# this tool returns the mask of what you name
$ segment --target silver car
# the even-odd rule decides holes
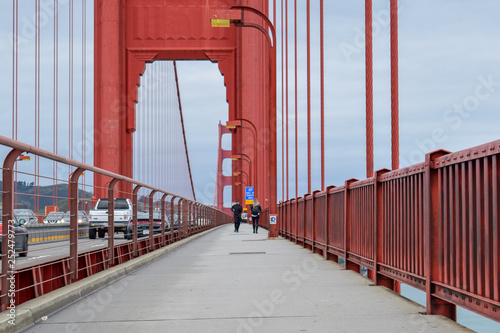
[[[51,212],[44,218],[43,223],[47,223],[52,224],[61,223],[63,222],[64,212]]]
[[[78,223],[87,223],[89,222],[89,218],[88,214],[84,211],[78,211]],[[71,216],[70,211],[67,211],[62,220],[63,223],[70,223],[70,218]]]
[[[14,209],[14,217],[18,220],[20,224],[25,224],[23,223],[30,224],[37,224],[38,222],[37,216],[35,214],[31,209]]]

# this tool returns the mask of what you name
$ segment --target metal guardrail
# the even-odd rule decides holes
[[[223,212],[203,204],[153,186],[89,165],[1,136],[0,144],[12,148],[4,160],[2,171],[2,250],[1,261],[2,265],[0,298],[3,311],[10,304],[16,305],[101,271],[189,236],[223,224],[232,222],[231,216]],[[69,200],[70,223],[66,225],[26,225],[30,239],[47,241],[51,238],[69,237],[69,242],[61,242],[50,247],[50,249],[65,247],[59,258],[17,270],[14,258],[9,250],[9,239],[14,238],[11,232],[14,222],[13,208],[16,193],[14,187],[15,164],[22,153],[28,153],[73,167],[73,171],[69,178]],[[93,248],[91,243],[89,249],[82,252],[79,246],[94,241],[83,237],[89,230],[89,225],[78,223],[79,197],[79,178],[86,171],[110,178],[107,189],[109,230],[114,230],[114,209],[115,187],[120,181],[134,187],[132,192],[120,192],[118,196],[131,198],[133,205],[133,211],[131,240],[125,240],[115,243],[115,232],[108,232],[106,237],[102,237],[107,243],[106,247]],[[147,237],[139,238],[137,230],[138,194],[140,190],[148,191],[149,230],[153,230],[154,223],[161,223],[161,233],[157,234],[151,232]],[[174,215],[178,216],[179,222],[178,230],[166,228],[166,217],[167,211],[170,215],[169,221],[174,221]],[[156,205],[161,211],[161,221],[153,221],[153,209]],[[30,249],[22,254],[30,253]]]
[[[46,242],[62,240],[66,240],[70,238],[70,223],[60,223],[56,224],[29,224],[23,226],[28,230],[29,238],[29,244],[39,243]],[[88,237],[88,233],[89,223],[79,223],[78,234],[79,237]]]
[[[377,171],[373,178],[363,180],[349,179],[340,187],[330,186],[324,191],[318,191],[290,200],[279,205],[279,231],[282,236],[322,254],[328,259],[338,262],[340,258],[345,259],[345,268],[359,272],[361,267],[369,269],[368,276],[377,284],[396,290],[400,281],[427,293],[427,314],[440,314],[456,320],[456,305],[500,322],[500,249],[498,242],[500,235],[500,140],[454,153],[439,151],[427,154],[425,162],[393,171],[385,169]]]

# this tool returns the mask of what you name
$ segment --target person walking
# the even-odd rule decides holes
[[[251,206],[251,210],[253,225],[253,233],[258,233],[258,224],[261,210],[261,206],[257,199],[258,198],[254,198],[253,202]]]
[[[231,210],[233,211],[234,215],[234,220],[235,228],[234,232],[239,232],[239,228],[241,220],[241,214],[243,210],[243,209],[239,202],[239,199],[237,199],[235,204],[232,206]]]

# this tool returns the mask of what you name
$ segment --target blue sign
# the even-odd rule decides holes
[[[248,200],[254,200],[254,187],[246,187],[245,190],[245,199]]]

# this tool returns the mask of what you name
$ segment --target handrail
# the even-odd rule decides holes
[[[2,239],[0,303],[3,311],[13,302],[17,305],[38,296],[123,262],[139,255],[153,251],[157,248],[225,223],[231,223],[231,216],[217,209],[173,193],[115,173],[67,158],[21,142],[0,135],[0,145],[12,148],[11,152],[5,157],[3,169],[2,196],[3,202]],[[14,191],[14,166],[18,156],[23,153],[28,153],[77,168],[70,174],[68,181],[69,189],[68,193],[70,216],[70,238],[69,245],[61,245],[70,247],[69,255],[60,255],[60,259],[16,270],[8,248],[9,227],[13,228]],[[84,242],[78,239],[80,226],[78,222],[78,178],[85,170],[112,178],[108,185],[108,244],[106,248],[90,249],[80,251],[79,245]],[[162,207],[164,212],[166,196],[171,196],[171,224],[169,234],[165,234],[165,223],[162,223],[161,235],[155,235],[153,225],[153,206],[149,208],[150,221],[149,225],[151,233],[146,239],[139,240],[137,236],[137,191],[142,188],[149,189],[149,200],[154,199],[155,192],[161,195]],[[132,241],[114,242],[114,218],[114,186],[121,181],[135,185],[132,195],[134,208],[132,220],[134,233]],[[191,208],[194,203],[203,213],[203,225],[191,227],[188,220],[193,213]],[[8,279],[10,275],[15,276],[16,281],[33,281],[31,285],[18,286],[13,293]],[[175,198],[179,200],[177,204],[178,224],[178,230],[175,230],[173,214]],[[210,220],[207,216],[208,211],[212,212]],[[8,295],[15,295],[14,302]],[[165,222],[165,216],[162,214],[162,221]]]
[[[375,283],[397,291],[400,282],[422,290],[427,294],[427,313],[444,315],[456,321],[456,305],[460,306],[494,320],[500,321],[500,247],[497,242],[500,232],[500,140],[453,153],[441,150],[427,154],[425,162],[396,170],[383,169],[376,172],[373,178],[362,180],[349,180],[341,187],[329,187],[324,191],[306,194],[301,198],[291,199],[279,205],[279,235],[321,254],[326,258],[338,262],[343,258],[345,268],[360,272],[362,267],[368,268],[368,275]]]

